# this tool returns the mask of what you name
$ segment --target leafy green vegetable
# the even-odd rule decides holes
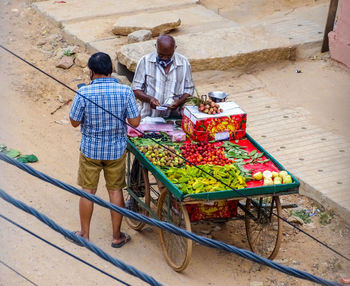
[[[17,158],[17,161],[24,163],[33,163],[38,161],[38,159],[35,155],[31,154],[32,155],[24,155]]]
[[[6,155],[11,158],[15,158],[19,156],[20,155],[20,151],[13,149],[9,149],[11,150],[5,151],[5,153]]]

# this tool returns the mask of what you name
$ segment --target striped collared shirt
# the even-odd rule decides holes
[[[119,118],[125,121],[126,118],[136,118],[139,114],[138,109],[134,94],[129,86],[119,84],[117,80],[113,78],[97,78],[88,85],[82,87],[78,90],[79,94],[76,94],[70,112],[70,116],[73,120],[81,122],[81,131],[82,135],[80,148],[82,153],[89,158],[100,160],[114,160],[120,158],[124,152],[127,144],[126,139],[126,134],[127,130],[125,124],[99,107],[97,105],[101,106]],[[96,105],[83,98],[82,95],[97,104]]]
[[[190,64],[186,58],[178,53],[174,53],[173,58],[173,62],[167,75],[165,73],[163,67],[156,62],[157,53],[153,52],[142,57],[138,63],[135,73],[132,85],[132,90],[143,90],[147,95],[155,97],[161,104],[172,104],[174,100],[180,97],[185,93],[192,95],[194,90],[194,86]],[[148,103],[142,102],[140,108],[142,118],[149,116],[155,117],[161,115],[157,110],[151,108]]]

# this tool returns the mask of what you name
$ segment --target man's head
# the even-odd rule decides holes
[[[100,75],[109,76],[112,72],[112,62],[110,56],[105,53],[100,52],[93,54],[90,58],[88,62],[88,66],[91,71],[90,79],[91,78],[95,76],[93,75]]]
[[[162,66],[166,66],[170,64],[176,47],[175,40],[172,36],[168,35],[161,35],[157,38],[156,47],[158,56],[158,60]]]

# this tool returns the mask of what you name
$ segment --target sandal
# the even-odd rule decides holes
[[[122,241],[118,243],[113,243],[112,242],[111,247],[115,248],[119,248],[121,247],[131,240],[131,237],[126,233],[121,232],[121,235],[126,238]]]
[[[65,239],[81,247],[85,247],[84,246],[79,240],[75,240],[74,238],[74,240],[67,236],[65,236]],[[74,235],[82,237],[79,235],[79,231],[72,231],[74,232],[70,232]]]

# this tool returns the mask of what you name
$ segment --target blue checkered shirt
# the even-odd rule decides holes
[[[127,129],[125,124],[113,116],[82,97],[83,96],[112,113],[123,120],[127,118],[133,118],[138,117],[139,113],[134,94],[129,86],[119,84],[116,78],[99,78],[92,81],[90,85],[87,85],[80,88],[75,96],[70,113],[70,118],[81,123],[81,131],[82,135],[80,148],[82,153],[88,158],[100,160],[114,160],[120,158],[124,152],[127,144],[126,139],[127,133]]]

